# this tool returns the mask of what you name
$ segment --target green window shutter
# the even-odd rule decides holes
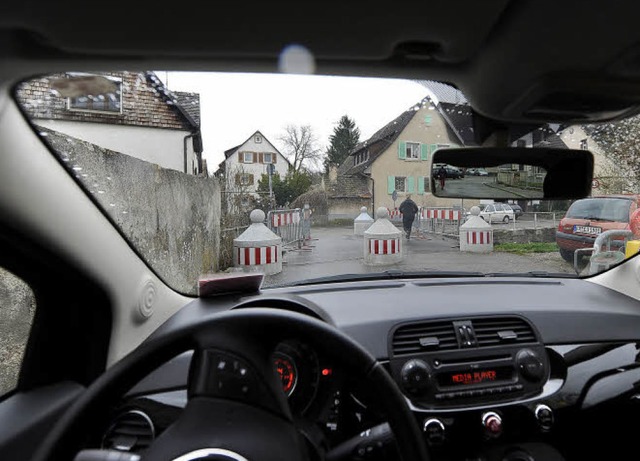
[[[388,176],[388,194],[392,194],[395,189],[395,177],[393,176]]]
[[[426,125],[431,125],[432,121],[432,118],[429,114],[429,116],[425,116],[424,120]]]
[[[428,145],[426,144],[421,144],[421,160],[425,161],[428,160]]]
[[[418,177],[418,193],[419,195],[423,195],[425,191],[424,187],[425,179],[424,177]]]
[[[430,147],[431,155],[433,155],[433,154],[437,148],[437,144],[431,144]]]
[[[406,159],[406,143],[404,142],[399,142],[398,145],[398,155],[400,159]]]
[[[407,179],[407,192],[409,193],[413,193],[415,190],[415,179],[413,176],[409,176]]]

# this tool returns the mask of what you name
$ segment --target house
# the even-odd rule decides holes
[[[97,74],[66,73],[29,81],[18,88],[17,94],[23,105],[37,125],[68,135],[110,150],[128,155],[167,168],[191,174],[206,174],[202,158],[203,147],[200,131],[200,99],[198,93],[170,92],[154,72],[110,72]]]
[[[358,144],[334,174],[330,173],[327,188],[329,200],[335,202],[340,199],[338,205],[330,209],[330,217],[352,216],[365,199],[374,210],[380,207],[395,208],[410,194],[419,206],[462,206],[460,199],[443,199],[435,197],[430,193],[430,176],[432,155],[437,149],[475,145],[470,106],[460,92],[451,87],[435,82],[428,82],[429,95],[378,130],[367,140]],[[395,191],[397,195],[396,200],[392,199]]]
[[[594,167],[593,194],[603,194],[624,192],[617,187],[624,187],[625,180],[620,176],[615,176],[617,169],[613,163],[606,155],[606,148],[593,137],[594,126],[547,124],[517,139],[512,145],[523,147],[544,147],[564,149],[576,149],[589,150],[594,156]]]
[[[215,175],[225,178],[226,192],[231,193],[241,193],[258,198],[257,187],[262,174],[268,174],[268,168],[273,164],[273,172],[281,177],[285,176],[291,166],[289,162],[280,152],[260,131],[256,131],[242,143],[225,151],[225,160],[221,162]]]

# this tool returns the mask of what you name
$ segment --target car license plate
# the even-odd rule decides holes
[[[598,227],[584,226],[575,225],[573,231],[575,233],[587,234],[592,235],[597,235],[601,233],[602,229]]]

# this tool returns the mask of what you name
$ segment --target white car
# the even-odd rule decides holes
[[[507,223],[515,219],[515,214],[512,208],[507,204],[496,203],[487,205],[480,213],[479,216],[487,222],[491,223],[494,222],[503,222]]]

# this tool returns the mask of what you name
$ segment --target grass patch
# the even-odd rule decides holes
[[[559,251],[557,244],[554,242],[538,242],[534,243],[509,243],[497,244],[493,247],[495,251],[507,252],[521,255],[531,253],[546,253]]]

